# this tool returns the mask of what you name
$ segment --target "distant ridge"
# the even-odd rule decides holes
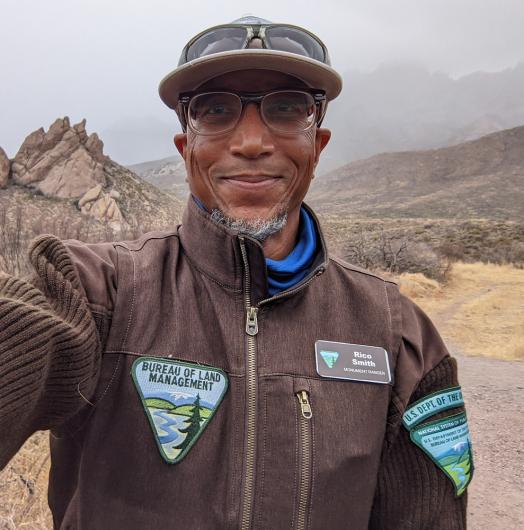
[[[185,198],[188,192],[188,188],[186,182],[186,172],[184,160],[178,155],[174,155],[163,159],[144,162],[139,164],[128,166],[130,170],[137,174],[146,181],[165,191],[171,191],[181,198]]]
[[[440,149],[380,154],[347,164],[316,179],[306,200],[321,211],[352,217],[363,216],[370,217],[453,218],[457,219],[478,218],[505,220],[522,220],[524,216],[524,126],[488,134],[479,139]]]

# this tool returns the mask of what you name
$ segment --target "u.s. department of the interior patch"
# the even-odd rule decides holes
[[[466,489],[472,478],[474,468],[470,436],[467,422],[466,413],[461,413],[423,424],[410,430],[410,438],[417,446],[421,448],[450,479],[454,485],[456,496],[460,496]]]
[[[228,377],[221,369],[191,363],[152,357],[141,357],[134,362],[131,370],[133,379],[162,456],[167,463],[176,463],[183,459],[207,426],[217,409],[228,387]]]

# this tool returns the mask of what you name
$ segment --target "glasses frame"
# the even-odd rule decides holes
[[[264,124],[273,132],[284,135],[294,135],[310,130],[316,123],[318,127],[323,119],[325,114],[327,103],[327,99],[324,91],[312,91],[297,89],[279,89],[261,93],[245,93],[228,90],[220,90],[201,92],[199,91],[187,92],[180,95],[179,103],[183,111],[179,114],[184,132],[189,128],[193,133],[202,136],[216,136],[229,133],[237,126],[241,119],[246,105],[249,103],[256,103],[257,105],[260,117]],[[270,95],[283,92],[295,92],[312,96],[316,107],[316,119],[311,122],[306,128],[296,131],[283,131],[275,128],[267,123],[261,111],[261,104],[263,99]],[[188,117],[189,107],[192,99],[197,96],[212,94],[221,94],[224,93],[234,95],[240,99],[241,103],[241,111],[236,121],[227,129],[217,132],[204,133],[195,129],[192,125]]]
[[[246,49],[249,42],[255,38],[260,38],[264,49],[276,49],[268,47],[266,37],[266,29],[278,27],[288,28],[302,32],[311,38],[319,44],[323,52],[323,57],[321,61],[325,64],[329,64],[329,54],[326,46],[316,35],[302,27],[289,24],[280,24],[227,24],[219,25],[206,29],[195,36],[187,43],[182,52],[180,64],[189,62],[188,53],[192,45],[203,36],[219,29],[242,28],[246,30],[246,36],[241,47],[235,49]],[[203,55],[198,57],[205,57]],[[305,55],[303,57],[309,57]]]

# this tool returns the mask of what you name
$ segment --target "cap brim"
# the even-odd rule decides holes
[[[338,96],[342,88],[342,80],[340,76],[333,68],[318,61],[297,54],[265,49],[243,49],[212,54],[189,62],[179,67],[166,76],[159,84],[159,96],[168,107],[175,109],[179,98],[180,93],[191,91],[213,78],[226,73],[242,70],[251,69],[269,70],[281,72],[297,78],[312,88],[319,89],[325,91],[327,99],[332,100]]]

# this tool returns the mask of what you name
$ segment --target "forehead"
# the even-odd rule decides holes
[[[254,92],[258,92],[283,88],[298,88],[302,89],[310,87],[300,80],[292,76],[277,71],[256,69],[249,69],[223,74],[214,78],[199,86],[197,90],[205,90],[226,89],[235,91]]]

